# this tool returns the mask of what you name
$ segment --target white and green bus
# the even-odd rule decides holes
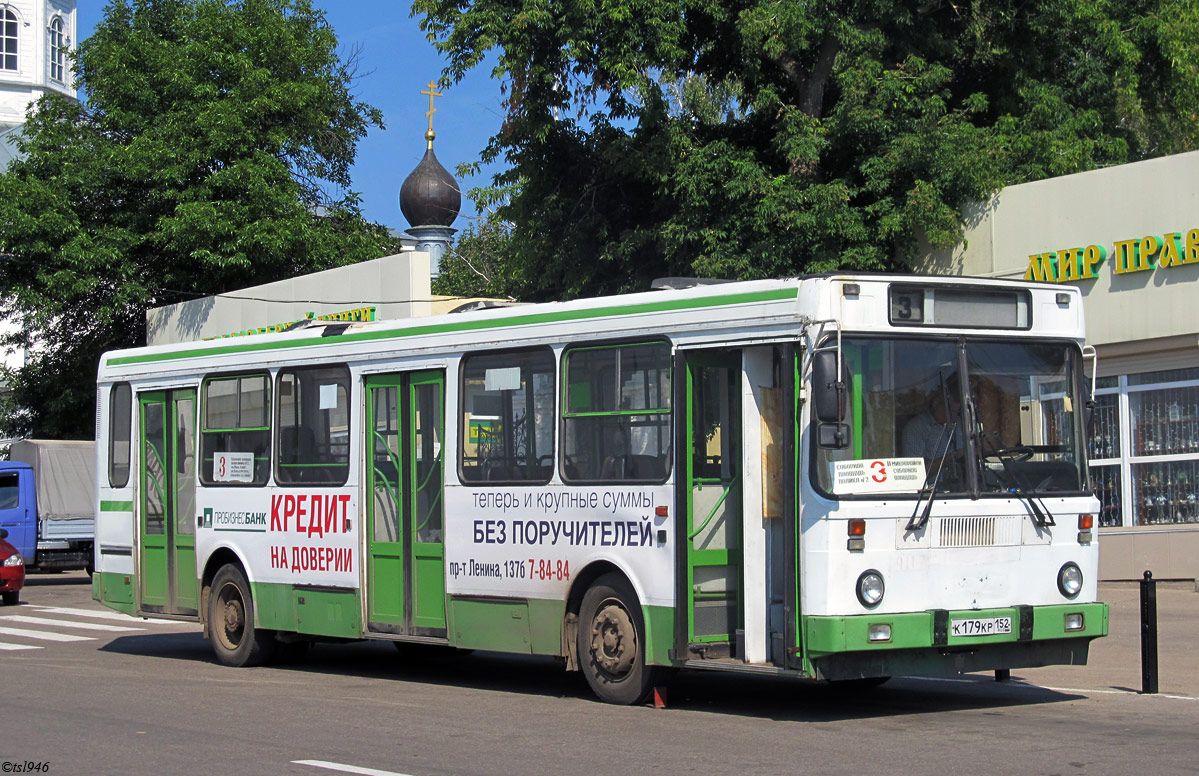
[[[911,276],[829,275],[784,280],[697,284],[623,296],[459,312],[437,317],[366,323],[315,321],[296,331],[108,352],[99,366],[96,600],[127,614],[201,621],[221,663],[254,666],[324,639],[369,639],[560,656],[607,702],[638,703],[673,669],[696,668],[872,682],[894,675],[939,675],[1085,662],[1090,640],[1107,632],[1107,608],[1096,600],[1097,548],[1085,454],[1084,328],[1080,293],[1060,286]]]

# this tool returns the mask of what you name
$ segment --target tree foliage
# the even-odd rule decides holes
[[[5,314],[25,327],[9,345],[33,344],[29,365],[14,376],[6,423],[8,432],[90,437],[94,430],[94,375],[101,352],[143,342],[145,309],[384,255],[393,246],[384,229],[363,220],[348,176],[357,143],[371,125],[381,126],[381,112],[352,97],[353,62],[340,59],[334,32],[308,0],[113,0],[94,34],[79,45],[74,66],[86,105],[55,95],[43,98],[25,126],[19,148],[26,155],[0,177],[0,292]]]
[[[443,77],[450,84],[491,56],[506,91],[506,121],[485,152],[485,160],[508,162],[496,185],[511,194],[498,216],[510,224],[510,292],[530,299],[640,289],[656,274],[751,278],[840,269],[887,270],[904,266],[923,241],[942,248],[962,238],[961,205],[989,197],[1002,186],[1195,148],[1199,124],[1199,10],[1187,0],[916,0],[414,0],[413,12],[450,62]]]

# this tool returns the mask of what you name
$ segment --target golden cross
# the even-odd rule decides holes
[[[436,82],[431,80],[428,85],[427,90],[421,90],[421,94],[429,95],[429,110],[426,114],[429,120],[428,127],[429,132],[433,132],[433,115],[436,111],[434,104],[434,97],[445,96],[435,90]]]

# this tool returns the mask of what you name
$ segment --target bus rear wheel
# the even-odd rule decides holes
[[[226,565],[219,570],[214,579],[209,599],[208,618],[213,649],[218,661],[226,665],[243,667],[264,665],[272,656],[277,644],[273,633],[254,627],[252,594],[244,573],[234,565]]]
[[[646,664],[645,628],[637,597],[623,577],[613,574],[601,576],[588,590],[581,603],[577,647],[579,665],[593,692],[604,702],[625,705],[639,703],[649,696],[659,675],[657,669]]]

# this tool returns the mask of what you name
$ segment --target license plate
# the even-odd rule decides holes
[[[975,618],[950,620],[950,635],[957,637],[980,636],[1003,634],[1010,634],[1012,630],[1012,621],[1010,617],[996,617],[992,618]]]

